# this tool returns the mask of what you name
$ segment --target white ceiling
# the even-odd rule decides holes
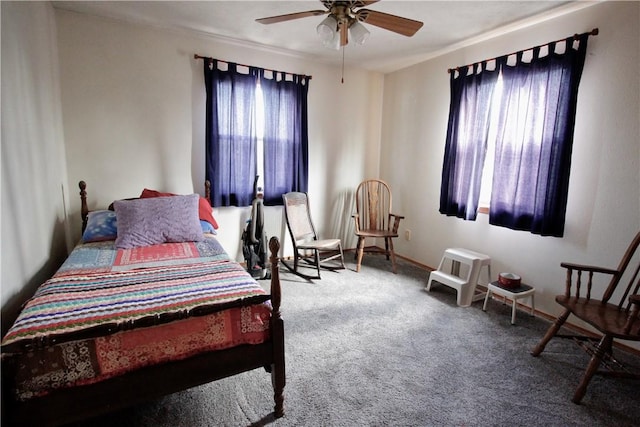
[[[320,1],[312,0],[288,1],[237,1],[53,1],[55,8],[178,30],[195,32],[245,44],[334,64],[342,63],[342,52],[324,47],[317,36],[316,27],[324,17],[316,16],[267,25],[254,22],[258,18],[304,11],[324,9]],[[387,72],[425,60],[438,54],[481,38],[485,38],[545,17],[561,14],[591,2],[573,2],[550,0],[534,1],[417,1],[383,0],[366,8],[421,21],[425,24],[413,37],[406,37],[380,28],[365,24],[371,35],[364,45],[349,44],[344,48],[345,64],[383,72]]]

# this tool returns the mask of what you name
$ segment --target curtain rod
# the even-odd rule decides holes
[[[275,70],[263,68],[263,70],[268,71],[274,73],[282,73],[286,75],[299,75],[295,73],[294,73]],[[196,54],[194,54],[194,59],[213,60],[215,59],[211,57],[207,57]],[[240,66],[250,68],[248,67],[256,68],[260,68],[262,67],[257,67],[244,64],[236,63],[236,64]],[[216,61],[226,63],[224,64],[229,64],[229,62],[228,61],[220,60],[216,59]],[[312,79],[312,76],[302,75],[303,77],[307,77],[308,79]]]
[[[500,56],[509,56],[546,46],[553,43],[557,43],[566,40],[565,38],[550,42],[530,48],[518,51],[513,52],[505,55]],[[454,68],[449,68],[447,73],[450,73],[464,67],[468,67],[479,63],[492,61],[497,59],[499,57],[493,57],[495,58],[486,59],[482,61],[478,61],[473,63],[461,66]],[[590,35],[595,36],[599,34],[599,29],[594,27],[590,32],[582,33]],[[574,40],[578,40],[581,34],[576,34],[572,35]]]

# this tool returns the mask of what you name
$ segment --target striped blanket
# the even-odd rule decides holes
[[[132,254],[115,248],[113,241],[78,245],[55,275],[38,289],[36,293],[26,304],[23,310],[2,341],[2,353],[8,353],[81,339],[107,335],[120,331],[160,324],[179,319],[213,313],[225,309],[264,302],[270,298],[259,284],[236,262],[230,259],[215,238],[208,238],[201,242],[189,243],[187,248],[181,243],[165,243],[166,248],[152,248],[149,254],[140,253]],[[176,258],[163,259],[166,253],[181,254]]]

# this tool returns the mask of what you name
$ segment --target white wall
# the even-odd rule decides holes
[[[1,192],[1,295],[3,331],[14,318],[21,303],[34,292],[36,286],[51,275],[66,256],[66,240],[64,199],[68,197],[64,153],[54,15],[50,3],[1,2],[2,57],[1,108]]]
[[[528,283],[537,288],[536,307],[548,313],[558,313],[559,307],[552,298],[564,290],[564,271],[559,265],[561,261],[574,261],[615,267],[640,226],[640,77],[638,71],[640,64],[640,2],[605,2],[594,6],[459,50],[385,76],[381,158],[381,176],[393,186],[395,210],[407,217],[402,228],[412,230],[412,241],[399,240],[396,248],[400,253],[430,266],[437,266],[443,251],[448,247],[464,247],[491,255],[494,276],[503,271],[517,272]],[[438,213],[442,164],[450,98],[448,69],[505,54],[597,28],[601,34],[589,38],[586,62],[579,91],[565,234],[564,238],[545,237],[488,225],[488,215],[482,215],[474,222],[444,216]]]
[[[69,182],[75,188],[80,179],[87,181],[91,209],[104,207],[117,198],[137,196],[144,187],[178,193],[203,192],[204,170],[204,96],[203,61],[194,59],[195,54],[246,64],[312,76],[309,92],[309,120],[310,168],[309,191],[314,220],[320,235],[341,237],[347,245],[352,239],[350,195],[364,176],[377,173],[380,134],[382,75],[354,69],[345,69],[345,84],[340,84],[340,69],[280,52],[261,51],[201,36],[102,19],[65,11],[56,11],[60,57],[62,96]],[[249,209],[215,208],[214,213],[220,225],[219,237],[226,250],[241,260],[240,235]],[[290,251],[289,237],[282,223],[282,208],[267,209],[267,234],[279,236]],[[71,201],[71,211],[78,215],[79,201],[75,196]]]
[[[310,187],[313,214],[321,233],[343,237],[346,248],[354,245],[350,220],[353,190],[364,177],[380,176],[393,186],[395,211],[407,216],[402,229],[412,229],[412,241],[397,240],[397,253],[434,267],[446,247],[463,246],[492,255],[494,273],[513,270],[538,289],[537,306],[548,314],[559,311],[552,297],[561,291],[564,276],[559,261],[570,260],[614,266],[640,225],[640,154],[639,2],[607,2],[462,49],[388,75],[346,69],[344,84],[340,84],[340,69],[276,51],[266,52],[202,37],[52,10],[47,2],[2,2],[2,314],[4,320],[12,303],[24,298],[60,263],[66,252],[65,241],[74,242],[79,236],[78,180],[87,180],[91,208],[102,208],[116,198],[138,195],[143,187],[183,193],[203,190],[204,91],[200,61],[193,60],[193,53],[270,68],[313,75],[309,91]],[[449,101],[447,69],[564,37],[599,27],[599,36],[591,37],[579,96],[566,232],[562,240],[490,226],[485,214],[472,223],[438,214],[441,169]],[[221,224],[220,237],[227,250],[239,258],[240,231],[248,210],[228,208],[214,210]],[[280,209],[269,211],[268,232],[289,240],[282,229]],[[68,208],[72,238],[64,231],[65,201]],[[61,90],[64,137],[61,125],[59,83]]]

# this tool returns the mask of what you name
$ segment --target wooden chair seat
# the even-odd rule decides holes
[[[562,335],[558,333],[565,322],[571,315],[592,326],[599,334],[598,340],[594,347],[583,347],[592,355],[572,399],[575,404],[580,403],[585,394],[591,378],[596,374],[612,373],[608,371],[599,371],[600,365],[613,358],[613,340],[640,341],[640,250],[640,232],[638,232],[628,248],[616,269],[562,262],[561,266],[566,269],[566,277],[565,294],[556,296],[555,301],[563,307],[564,311],[549,328],[545,335],[532,351],[532,356],[539,356],[552,338],[575,338],[582,341],[594,339],[590,337],[570,335]],[[609,284],[599,298],[594,295],[599,290],[594,284],[594,275],[597,279],[603,276],[611,276]],[[640,378],[640,373],[625,371],[612,372],[616,377]],[[610,302],[614,294],[620,297],[616,304]]]
[[[556,296],[556,302],[567,309],[578,318],[589,324],[604,334],[610,335],[615,338],[633,341],[640,341],[640,322],[634,322],[635,330],[626,331],[626,328],[629,315],[626,311],[619,310],[617,305],[584,298],[567,297],[563,295]]]
[[[360,230],[358,234],[359,236],[375,238],[398,237],[398,233],[395,233],[391,231],[383,230],[379,230],[369,229],[367,230]]]
[[[341,245],[340,239],[325,239],[323,240],[318,240],[312,241],[305,243],[301,243],[297,245],[297,248],[302,249],[319,249],[323,250],[336,249]]]

